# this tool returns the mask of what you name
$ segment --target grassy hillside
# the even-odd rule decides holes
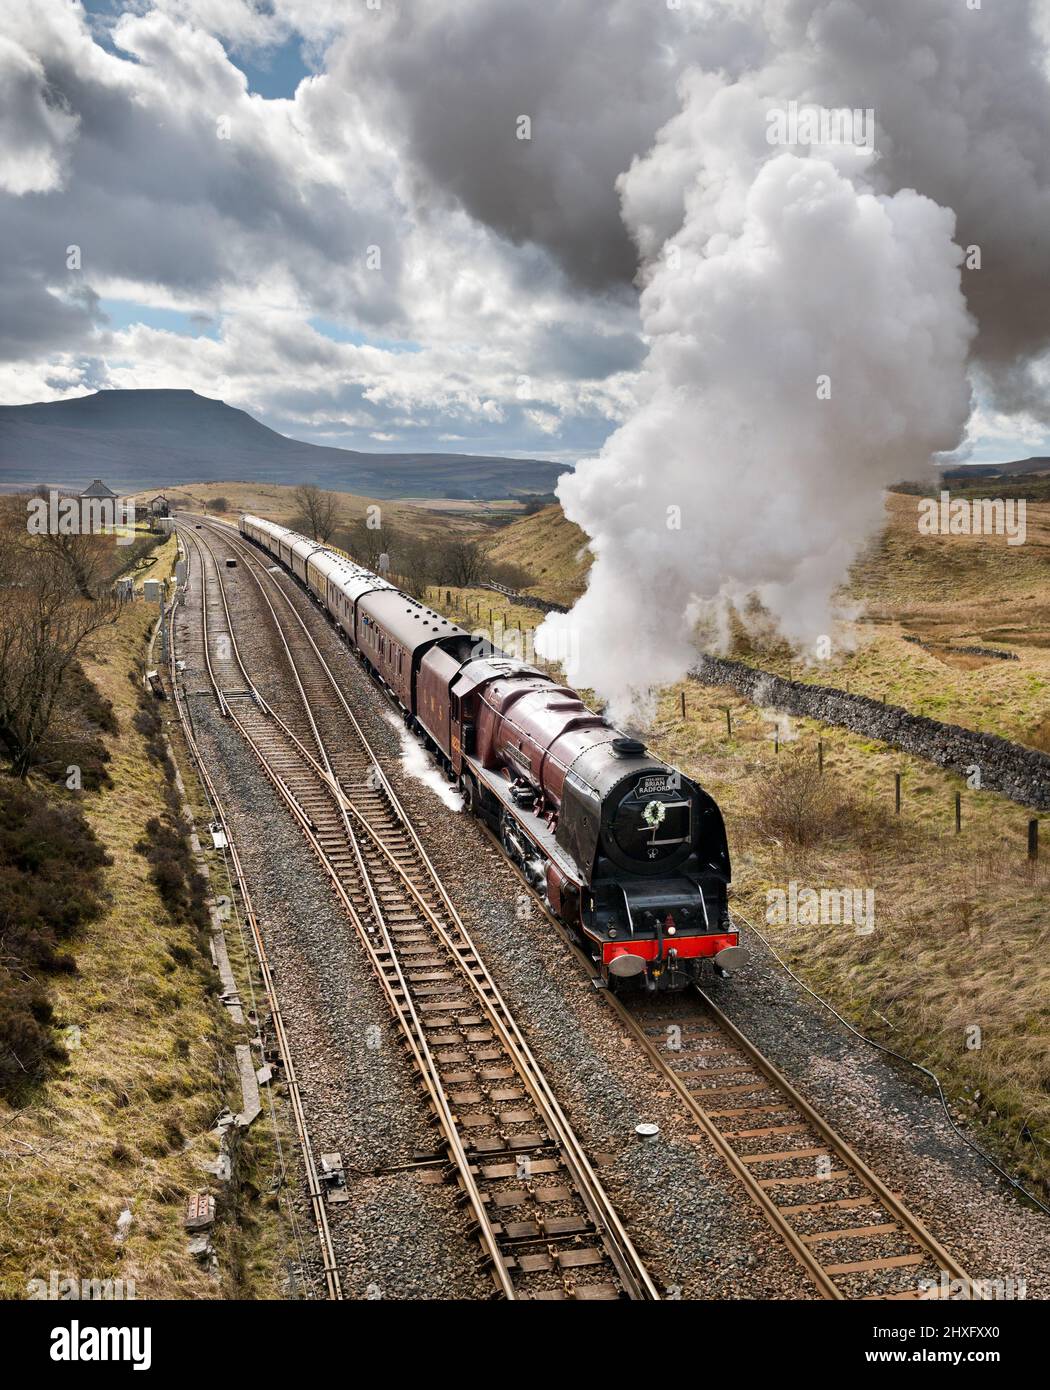
[[[784,675],[792,662],[795,676],[847,688],[935,717],[1047,749],[1050,734],[1050,503],[1028,503],[1026,543],[1011,548],[1003,537],[926,537],[916,531],[916,498],[892,493],[887,502],[887,528],[854,568],[847,596],[863,604],[862,615],[846,634],[856,644],[828,661],[803,668],[785,652],[756,653],[757,662]],[[1010,661],[959,649],[974,646],[1005,652],[1018,659]]]
[[[524,591],[548,601],[570,604],[583,593],[592,556],[586,548],[587,536],[576,525],[565,518],[559,504],[554,504],[530,516],[514,521],[501,530],[488,547],[488,553],[495,562],[518,565],[534,577],[534,583]]]
[[[843,630],[843,642],[830,661],[812,662],[774,642],[741,640],[737,654],[777,673],[834,685],[1045,749],[1050,748],[1050,502],[1027,502],[1027,541],[1010,547],[1004,537],[922,536],[917,531],[917,496],[888,494],[885,529],[857,561],[842,597],[860,606],[858,619]],[[521,565],[536,579],[527,592],[551,601],[570,603],[583,591],[590,560],[585,535],[554,506],[506,526],[489,545],[492,558]],[[973,646],[999,649],[1019,658],[1010,661],[959,649]],[[541,617],[522,611],[521,622],[534,627]]]
[[[795,971],[871,1036],[938,1071],[958,1109],[986,1123],[991,1141],[1032,1180],[1050,1185],[1050,973],[1045,906],[1050,885],[1050,855],[1031,865],[1026,858],[1026,824],[1032,812],[992,793],[970,791],[960,779],[883,745],[809,720],[776,718],[730,693],[689,684],[663,692],[648,740],[652,749],[701,781],[723,807],[733,855],[735,908],[770,938]],[[873,889],[875,896],[875,931],[865,936],[849,924],[815,926],[766,924],[767,891],[792,882],[811,887]],[[963,831],[954,833],[954,795],[963,794]],[[894,815],[894,773],[902,774],[902,813]],[[790,834],[795,817],[811,834],[803,844]],[[818,738],[824,743],[824,775],[816,775]],[[732,710],[733,737],[727,735],[724,707]],[[773,729],[780,724],[780,753],[774,750]],[[1043,819],[1044,844],[1050,821]]]
[[[245,1135],[237,1159],[241,1192],[219,1195],[221,1219],[212,1235],[221,1266],[216,1276],[191,1256],[182,1222],[187,1196],[214,1186],[204,1166],[216,1160],[215,1119],[224,1106],[240,1109],[240,1093],[231,1075],[233,1042],[242,1041],[217,997],[217,980],[198,921],[201,905],[187,905],[173,875],[172,842],[153,818],[163,817],[166,777],[154,753],[156,737],[146,723],[171,712],[148,697],[143,710],[139,672],[158,610],[141,600],[126,605],[85,664],[86,675],[113,708],[117,730],[108,737],[110,785],[75,797],[111,861],[104,871],[105,910],[69,943],[76,970],[55,977],[51,990],[56,1023],[69,1058],[14,1107],[0,1101],[0,1187],[5,1193],[5,1218],[0,1224],[0,1298],[24,1299],[30,1279],[134,1280],[138,1298],[197,1298],[280,1295],[283,1235],[268,1186],[273,1166],[272,1135],[262,1118]],[[152,573],[169,572],[176,546],[171,539],[152,557]],[[36,778],[37,791],[58,799],[69,795]],[[222,1210],[252,1191],[251,1211]]]

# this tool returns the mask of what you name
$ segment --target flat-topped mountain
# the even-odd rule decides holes
[[[0,484],[22,486],[39,484],[80,488],[100,477],[117,490],[133,491],[172,483],[234,480],[279,483],[313,482],[320,486],[376,497],[457,497],[491,499],[528,493],[549,494],[567,465],[540,460],[439,453],[369,453],[322,446],[290,438],[268,428],[246,412],[188,390],[103,390],[87,396],[45,403],[0,407]]]

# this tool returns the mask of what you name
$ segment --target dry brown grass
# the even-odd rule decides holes
[[[587,536],[574,524],[565,518],[559,505],[554,504],[530,516],[514,522],[499,531],[487,550],[494,561],[518,566],[534,577],[534,583],[523,591],[550,602],[570,604],[583,593],[592,556],[586,548]]]
[[[157,610],[139,601],[126,607],[87,673],[114,706],[120,730],[111,740],[113,787],[85,796],[85,814],[114,860],[106,875],[109,909],[73,942],[78,974],[56,979],[53,991],[57,1019],[63,1027],[77,1029],[67,1065],[20,1109],[0,1108],[0,1297],[24,1299],[28,1280],[50,1276],[135,1280],[138,1297],[209,1298],[243,1292],[272,1297],[279,1289],[276,1267],[282,1252],[268,1198],[252,1213],[254,1248],[248,1250],[230,1223],[216,1236],[224,1273],[215,1280],[190,1257],[181,1219],[187,1195],[209,1185],[202,1165],[215,1159],[214,1119],[225,1104],[239,1105],[238,1091],[219,1080],[232,1055],[230,1025],[215,995],[214,977],[199,935],[189,924],[173,920],[149,879],[149,864],[133,847],[161,801],[162,772],[145,754],[143,737],[133,727],[138,693],[127,677],[142,653]],[[244,1155],[246,1171],[267,1162],[265,1133],[251,1134]],[[126,1241],[115,1242],[118,1216],[127,1207],[133,1218]]]
[[[1050,923],[1047,918],[1050,866],[1044,829],[1044,857],[1034,866],[1026,860],[1026,826],[1032,812],[992,793],[969,791],[952,775],[872,741],[806,720],[788,720],[778,756],[773,750],[771,717],[730,692],[686,685],[687,718],[680,719],[679,688],[663,693],[649,746],[701,781],[723,806],[733,855],[735,908],[764,931],[796,972],[869,1034],[939,1071],[956,1103],[988,1124],[988,1139],[1033,1181],[1050,1182]],[[816,888],[873,888],[876,896],[876,932],[862,937],[850,926],[764,925],[768,890],[793,881]],[[809,765],[798,802],[805,835],[773,834],[762,798],[798,777],[792,768]],[[826,798],[815,791],[818,737],[824,741]],[[963,833],[954,834],[954,794],[963,790]],[[902,815],[894,815],[894,774],[902,772]],[[981,1028],[981,1048],[967,1047],[973,1026]],[[733,738],[728,739],[724,711],[732,710]]]

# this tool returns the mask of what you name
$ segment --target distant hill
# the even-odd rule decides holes
[[[1012,462],[963,465],[944,470],[942,476],[948,480],[962,480],[989,477],[1006,478],[1016,475],[1050,474],[1050,457],[1031,457],[1027,459]]]
[[[320,486],[375,497],[458,497],[490,499],[525,494],[549,494],[566,466],[540,460],[439,453],[368,453],[327,447],[296,440],[273,431],[243,411],[188,390],[103,390],[87,396],[39,404],[0,406],[0,483],[9,486],[45,485],[80,488],[101,477],[115,490],[135,491],[168,483],[238,480],[277,483],[313,482]]]

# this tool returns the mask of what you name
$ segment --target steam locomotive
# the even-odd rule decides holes
[[[574,690],[494,647],[338,552],[276,524],[245,514],[239,520],[240,534],[283,564],[322,607],[366,668],[397,704],[405,721],[462,791],[467,808],[497,832],[504,850],[552,911],[583,940],[603,983],[652,989],[678,989],[710,969],[724,974],[742,954],[728,911],[729,855],[722,815],[709,794],[588,709]]]

